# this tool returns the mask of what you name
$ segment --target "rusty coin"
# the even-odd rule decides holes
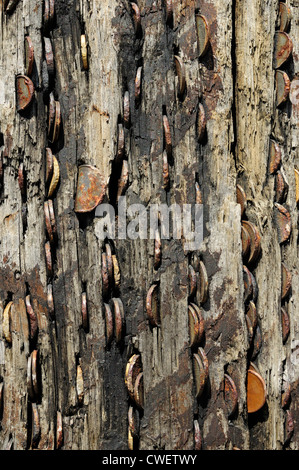
[[[281,295],[281,298],[282,300],[286,298],[289,294],[291,289],[292,283],[292,278],[291,274],[289,270],[284,263],[281,263],[282,273]]]
[[[196,398],[200,398],[201,397],[205,387],[207,381],[207,377],[204,365],[199,355],[200,354],[194,353],[193,356],[193,367],[195,383],[196,394]]]
[[[123,160],[122,163],[122,168],[120,177],[118,181],[117,194],[117,201],[119,200],[120,196],[122,196],[125,192],[128,186],[129,178],[129,173],[128,162],[127,160]]]
[[[102,289],[103,297],[105,298],[108,296],[109,292],[109,284],[108,267],[106,253],[102,253],[102,262],[101,266],[102,282]]]
[[[169,188],[170,181],[169,176],[169,167],[168,158],[166,150],[164,150],[162,156],[162,179],[163,183],[162,185],[163,189],[167,191]]]
[[[190,304],[188,307],[189,326],[190,346],[191,348],[199,344],[200,340],[201,332],[201,326],[200,321],[196,312],[193,307]]]
[[[287,241],[290,237],[292,229],[292,225],[291,218],[290,214],[285,207],[278,203],[274,203],[275,209],[274,214],[274,218],[277,230],[278,238],[279,243],[282,244]]]
[[[134,400],[134,387],[137,376],[142,372],[141,359],[141,358],[140,354],[133,354],[133,355],[129,360],[126,367],[125,376],[125,384],[127,388],[130,397]]]
[[[275,32],[274,43],[274,69],[277,69],[283,65],[289,58],[292,52],[293,46],[292,42],[290,38],[286,32],[282,31],[277,31]]]
[[[84,398],[84,382],[82,369],[80,364],[78,364],[77,367],[76,383],[76,387],[78,402],[80,405],[83,404]]]
[[[123,305],[121,299],[117,298],[113,298],[112,300],[113,306],[114,321],[115,329],[115,334],[116,342],[119,343],[122,339],[124,332],[124,323],[125,325],[124,310]]]
[[[134,386],[134,390],[133,397],[136,404],[138,408],[142,410],[144,407],[144,393],[143,376],[143,372],[141,372],[137,375]]]
[[[112,342],[113,338],[114,329],[113,322],[113,317],[111,309],[109,305],[110,304],[104,303],[105,316],[106,336],[106,344],[107,346]]]
[[[290,80],[286,72],[284,72],[280,70],[276,70],[275,74],[276,88],[276,103],[277,107],[284,103],[288,98],[290,90]]]
[[[189,307],[194,311],[197,317],[199,323],[198,336],[198,343],[200,343],[203,337],[204,333],[205,326],[204,319],[203,317],[200,309],[199,306],[194,303],[193,304],[192,301],[188,307],[189,310]]]
[[[25,299],[26,311],[29,318],[30,334],[30,338],[32,342],[36,339],[38,328],[38,322],[37,317],[33,309],[31,304],[30,295],[27,295]]]
[[[281,307],[281,316],[282,332],[282,336],[283,344],[286,342],[289,336],[290,330],[290,320],[289,315],[287,311],[284,307]]]
[[[106,243],[105,246],[106,257],[108,274],[109,284],[109,285],[113,286],[114,282],[114,276],[113,265],[112,252],[111,247],[109,243]]]
[[[81,37],[81,52],[82,66],[84,70],[88,70],[88,55],[86,38],[85,34],[82,34]]]
[[[12,343],[12,338],[10,326],[11,320],[11,310],[13,303],[11,300],[10,302],[8,302],[4,309],[3,314],[3,316],[2,329],[5,340],[10,344]]]
[[[275,201],[281,204],[286,200],[288,192],[289,187],[284,175],[283,171],[278,170],[275,176]]]
[[[48,277],[52,277],[53,271],[52,260],[52,256],[50,243],[48,240],[45,244],[45,248],[46,264],[46,268]]]
[[[159,305],[159,288],[158,284],[153,284],[149,289],[147,294],[146,301],[146,311],[148,319],[151,325],[155,327],[156,325],[157,327],[160,322]]]
[[[31,375],[33,390],[36,398],[39,396],[39,384],[40,380],[39,375],[39,357],[38,350],[34,350],[31,354],[32,361],[31,364]]]
[[[24,110],[28,108],[32,101],[34,94],[34,87],[33,83],[30,78],[24,75],[18,75],[16,78],[16,99],[17,111],[19,112]]]
[[[257,325],[256,328],[254,335],[253,342],[253,348],[252,352],[251,359],[254,360],[260,351],[262,346],[262,336],[261,331],[259,325]]]
[[[186,76],[184,63],[180,57],[176,55],[174,58],[175,58],[175,63],[176,71],[178,78],[178,93],[179,97],[182,97],[184,94],[186,87]]]
[[[256,226],[252,223],[248,221],[242,221],[242,225],[247,231],[249,235],[250,239],[250,252],[248,260],[248,264],[254,263],[258,258],[260,254],[261,248],[261,238],[258,230]]]
[[[158,228],[155,233],[154,250],[154,268],[156,271],[159,267],[161,263],[162,253],[162,247],[160,234]]]
[[[48,198],[51,198],[54,194],[58,185],[59,180],[60,176],[60,171],[59,164],[57,159],[53,154],[52,158],[53,164],[53,170],[48,193]]]
[[[243,266],[243,272],[244,292],[244,302],[247,303],[251,298],[252,300],[253,292],[253,286],[251,274],[248,268],[244,265]]]
[[[241,226],[241,232],[242,250],[242,256],[244,260],[246,260],[250,252],[250,237],[248,233],[248,232],[244,226]]]
[[[279,168],[281,164],[282,155],[280,146],[279,145],[275,140],[271,139],[270,140],[270,153],[269,151],[270,157],[269,168],[270,174],[274,174]]]
[[[291,11],[290,9],[285,3],[281,2],[279,4],[279,21],[280,19],[279,30],[282,31],[287,31],[288,28],[291,20]]]
[[[197,287],[197,278],[196,273],[192,265],[190,264],[189,263],[188,270],[189,289],[189,296],[192,297],[195,295]]]
[[[139,435],[139,415],[136,409],[131,405],[130,407],[129,405],[128,415],[128,419],[129,427],[131,434],[133,437],[138,439]]]
[[[55,70],[54,63],[54,57],[51,39],[47,37],[44,37],[44,44],[45,58],[47,65],[48,72],[50,80],[53,80]]]
[[[208,297],[208,289],[209,285],[208,276],[205,265],[204,264],[200,259],[199,264],[198,270],[197,291],[197,295],[198,303],[203,304],[207,301]]]
[[[236,412],[238,404],[238,394],[236,386],[234,381],[233,380],[228,374],[224,374],[224,397],[225,403],[227,408],[228,418],[231,418]]]
[[[96,168],[92,166],[88,165],[81,165],[78,171],[78,175],[77,190],[75,202],[75,212],[90,212],[103,201],[105,195],[106,189],[106,184],[100,171]]]
[[[202,15],[198,14],[195,15],[196,22],[197,38],[198,42],[199,58],[200,58],[205,55],[208,49],[210,33],[209,32],[209,27],[207,19]]]
[[[249,369],[247,373],[247,409],[248,413],[253,413],[261,409],[264,405],[266,401],[266,386],[264,380],[260,374],[253,370]]]
[[[135,80],[135,101],[136,105],[138,105],[140,101],[141,97],[141,91],[142,73],[142,66],[139,66],[137,69]]]

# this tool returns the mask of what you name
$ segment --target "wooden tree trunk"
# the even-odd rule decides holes
[[[203,449],[298,449],[298,389],[299,363],[297,357],[299,320],[298,217],[294,168],[299,165],[298,144],[299,110],[295,84],[299,78],[299,6],[297,0],[286,0],[292,14],[288,33],[293,43],[292,57],[282,66],[292,83],[287,102],[277,107],[274,62],[275,33],[280,27],[279,0],[172,0],[137,0],[141,16],[141,30],[136,29],[133,5],[129,0],[55,0],[55,20],[46,29],[43,2],[36,0],[20,0],[8,11],[12,2],[0,0],[0,143],[1,147],[0,242],[0,301],[2,309],[0,353],[0,371],[2,392],[0,448],[61,450],[126,449],[132,446],[128,440],[128,411],[131,405],[139,419],[139,432],[133,443],[133,449],[195,450],[196,422],[199,426]],[[117,239],[108,242],[119,263],[121,282],[119,288],[109,286],[108,297],[103,296],[102,262],[106,244],[98,237],[99,219],[94,210],[82,214],[74,211],[79,167],[85,163],[98,169],[107,185],[103,202],[115,205],[121,164],[117,163],[120,123],[124,131],[125,153],[120,159],[128,162],[129,180],[125,194],[127,204],[194,204],[199,196],[194,183],[200,187],[204,213],[204,240],[199,250],[187,251],[183,239],[162,239],[162,264],[154,267],[154,239]],[[204,337],[199,345],[208,359],[209,371],[204,393],[197,399],[193,355],[197,351],[190,346],[188,306],[191,302],[198,305],[204,320]],[[29,35],[34,47],[34,62],[31,77],[35,89],[33,100],[23,113],[17,110],[16,75],[26,74],[24,40]],[[141,356],[145,406],[137,409],[125,383],[126,365],[134,353]],[[266,404],[256,413],[247,413],[247,371],[252,362],[266,383]],[[259,323],[251,343],[244,298],[243,264],[254,276],[259,291],[255,302]],[[288,183],[288,196],[280,201],[291,217],[292,232],[284,243],[280,243],[276,222],[278,196],[275,182],[281,173]],[[241,226],[244,219],[256,225],[261,238],[261,254],[254,264],[242,257]],[[121,341],[114,336],[108,345],[105,304],[113,307],[115,298],[121,299],[126,317]],[[53,273],[47,268],[45,246],[49,238],[45,223],[44,202],[53,200],[58,236],[51,245]],[[202,260],[209,279],[208,300],[201,302],[198,281],[196,297],[190,299],[189,266],[197,270]],[[50,143],[48,131],[49,92],[60,105],[62,121],[58,141]],[[57,159],[60,172],[58,187],[49,198],[45,176],[47,147]],[[173,152],[169,158],[169,189],[163,189],[162,158],[166,143],[162,116],[168,115]],[[153,284],[158,283],[160,322],[157,327],[150,324],[146,311],[146,295]],[[206,53],[200,57],[195,14],[206,17],[211,35]],[[225,373],[233,379],[238,393],[237,411],[230,417],[224,390]],[[55,68],[54,80],[46,85],[44,38],[51,39]],[[269,167],[270,138],[279,144],[282,152],[282,166],[271,174]],[[34,394],[28,386],[28,360],[38,350],[37,386]],[[292,275],[292,289],[286,298],[281,298],[282,262]],[[178,96],[179,79],[174,58],[179,56],[185,68],[186,88],[184,96]],[[239,184],[247,195],[247,207],[243,216],[235,195]],[[198,132],[201,103],[206,115],[206,135],[200,142]],[[290,333],[284,342],[281,315],[282,306],[290,320]],[[142,67],[140,102],[135,102],[135,80],[138,67]],[[130,123],[125,125],[123,100],[127,91],[130,97]],[[81,34],[87,39],[88,65],[85,69],[81,52]],[[88,321],[85,325],[82,315],[82,293],[86,293]],[[28,299],[39,327],[34,339]],[[290,384],[291,400],[283,407],[282,394]],[[48,294],[52,285],[55,311],[51,313]],[[22,192],[19,185],[23,163],[25,179]],[[259,331],[263,340],[258,350]]]

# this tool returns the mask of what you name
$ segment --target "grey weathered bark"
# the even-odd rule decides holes
[[[62,415],[63,438],[62,449],[127,449],[129,399],[124,379],[127,361],[135,352],[141,355],[144,385],[144,409],[139,414],[140,430],[134,449],[194,449],[194,420],[199,422],[203,449],[298,449],[298,406],[296,398],[298,387],[298,367],[296,356],[298,329],[298,231],[294,167],[298,162],[298,104],[293,98],[277,109],[275,98],[275,72],[273,68],[274,36],[279,24],[279,2],[275,0],[205,0],[187,1],[137,0],[141,15],[141,34],[135,34],[131,1],[55,0],[55,22],[47,32],[43,27],[43,3],[38,0],[20,0],[9,14],[4,12],[7,3],[1,0],[0,77],[0,124],[3,164],[0,209],[1,226],[0,300],[2,309],[12,300],[10,323],[11,344],[2,329],[0,370],[3,386],[3,402],[0,435],[1,447],[53,449],[61,446],[57,434],[57,411]],[[162,240],[162,265],[154,269],[154,240],[116,240],[111,244],[120,265],[121,289],[108,292],[122,300],[125,312],[125,333],[121,342],[107,346],[101,266],[104,243],[98,239],[96,213],[78,214],[74,209],[79,165],[86,163],[99,169],[108,185],[104,202],[115,202],[118,168],[114,163],[117,153],[118,124],[124,121],[123,100],[126,90],[130,95],[130,125],[125,128],[125,149],[129,172],[126,204],[195,203],[195,181],[200,184],[204,208],[204,243],[194,254],[184,249],[184,240]],[[248,267],[255,276],[259,291],[256,303],[262,346],[254,360],[267,386],[267,404],[257,413],[248,414],[246,384],[249,362],[253,360],[245,317],[240,205],[236,201],[236,184],[243,186],[248,200],[245,217],[259,228],[262,253],[256,264]],[[196,267],[196,257],[203,261],[209,277],[209,299],[200,306],[205,322],[205,338],[202,345],[209,362],[209,380],[202,399],[196,400],[188,315],[188,267],[191,262]],[[288,242],[280,246],[274,221],[275,176],[269,173],[269,137],[277,141],[283,150],[282,166],[290,188],[285,202],[292,219],[292,233]],[[46,232],[43,207],[48,195],[45,183],[45,149],[50,146],[59,163],[61,181],[53,198],[58,236],[53,259],[53,278],[47,274],[45,255]],[[54,97],[61,105],[62,123],[58,142],[52,145],[48,140],[48,97],[42,75],[44,35],[51,38],[55,63]],[[16,111],[15,76],[24,73],[24,35],[29,35],[34,46],[35,62],[31,76],[35,86],[35,99],[25,114]],[[298,1],[287,0],[292,12],[289,34],[293,41],[292,59],[283,67],[292,81],[298,78]],[[162,158],[164,143],[162,115],[167,113],[173,142],[169,192],[162,188]],[[38,398],[29,396],[26,378],[28,358],[34,349],[39,353],[41,383]],[[146,315],[146,295],[153,282],[159,283],[161,325],[152,328]],[[199,59],[195,19],[197,11],[206,17],[210,27],[210,44],[207,53]],[[222,386],[225,372],[233,378],[238,391],[238,410],[229,419]],[[281,261],[292,273],[292,291],[287,300],[281,300]],[[186,95],[178,98],[178,80],[173,56],[180,56],[186,71]],[[39,325],[36,343],[31,339],[25,303],[28,294]],[[198,142],[197,123],[199,104],[203,104],[207,120],[205,141]],[[285,344],[282,340],[281,305],[288,310],[291,332]],[[81,33],[86,35],[88,47],[88,70],[83,69],[80,48]],[[141,104],[134,100],[136,70],[142,65]],[[87,292],[88,328],[82,326],[81,292]],[[291,402],[283,410],[280,397],[287,382],[292,385]],[[23,162],[26,176],[26,194],[22,196],[18,183],[19,164]],[[47,285],[53,285],[55,313],[50,315],[47,297]],[[286,442],[286,420],[290,413],[295,425],[292,438]],[[32,441],[34,408],[38,411],[40,431]],[[173,4],[173,21],[166,22],[166,4]],[[77,368],[82,369],[83,391],[78,388]]]

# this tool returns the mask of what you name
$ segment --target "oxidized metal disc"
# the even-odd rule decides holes
[[[281,308],[281,316],[282,334],[282,339],[284,344],[288,338],[290,331],[290,320],[289,315],[286,309],[282,307]]]
[[[140,372],[137,376],[135,381],[134,388],[133,398],[138,408],[142,410],[144,406],[144,393],[143,376],[143,372]]]
[[[257,259],[260,253],[261,249],[261,238],[258,230],[256,226],[252,223],[248,221],[242,221],[242,225],[247,231],[250,237],[250,252],[248,262],[249,264],[255,262]]]
[[[277,69],[283,65],[289,58],[292,52],[293,46],[292,42],[288,34],[282,31],[276,31],[275,33],[274,44],[274,68]]]
[[[278,238],[279,243],[281,244],[287,241],[291,235],[292,227],[291,217],[290,214],[285,207],[280,204],[276,203],[275,204],[274,203],[275,207],[274,215],[276,227],[277,228]]]
[[[102,202],[105,195],[107,184],[105,183],[102,175],[98,169],[92,166],[88,165],[81,165],[78,171],[78,175],[77,190],[75,202],[75,212],[83,213],[92,211],[96,207]]]
[[[193,356],[193,368],[195,381],[196,397],[200,398],[204,390],[207,380],[207,376],[205,368],[203,363],[199,355],[200,354],[194,353]]]
[[[189,307],[188,305],[188,310],[191,309],[194,311],[197,317],[198,321],[198,328],[197,332],[198,336],[197,337],[198,343],[200,343],[202,339],[204,334],[205,328],[204,318],[203,317],[200,309],[199,306],[194,303],[190,303]]]
[[[129,360],[126,367],[125,376],[125,384],[127,388],[129,395],[133,400],[134,398],[134,388],[136,379],[138,376],[142,371],[141,358],[140,354],[133,354],[133,355]]]
[[[244,264],[243,267],[243,272],[244,292],[244,302],[246,303],[252,298],[253,294],[253,287],[251,274],[247,267]]]
[[[289,95],[290,89],[290,80],[286,72],[284,72],[280,70],[276,70],[275,76],[276,84],[276,105],[279,106],[286,101]]]
[[[24,75],[20,75],[16,77],[16,96],[17,112],[22,111],[26,109],[30,104],[33,98],[34,94],[34,87],[33,83],[30,78]]]
[[[238,184],[236,189],[237,203],[240,204],[241,208],[241,217],[243,216],[247,206],[247,199],[246,194],[243,188]]]
[[[113,322],[113,317],[111,309],[109,305],[109,304],[104,303],[105,315],[106,336],[106,344],[107,346],[112,342],[113,336],[114,327]]]
[[[207,301],[208,297],[209,282],[208,277],[207,271],[203,261],[200,260],[198,270],[198,278],[197,291],[197,295],[198,303],[203,304]]]
[[[292,284],[292,278],[291,274],[289,270],[284,263],[281,263],[282,273],[281,293],[281,298],[282,300],[286,298],[290,292]]]
[[[224,374],[224,396],[225,402],[227,409],[229,419],[230,418],[234,415],[237,409],[238,403],[238,394],[237,389],[235,383],[231,377],[227,374]]]
[[[286,3],[280,2],[279,7],[279,17],[280,21],[279,30],[281,31],[285,31],[287,30],[290,23],[291,17],[291,12],[290,8],[285,4]]]
[[[156,326],[160,323],[159,304],[159,288],[158,284],[153,284],[149,289],[147,294],[146,301],[146,310],[147,316],[149,321],[152,326]]]
[[[206,19],[203,15],[197,14],[196,15],[196,24],[197,34],[199,53],[199,58],[203,56],[207,51],[209,43],[209,36],[210,36],[208,23]]]
[[[242,255],[244,260],[248,258],[247,257],[250,251],[250,238],[248,233],[245,227],[241,226],[241,233],[242,251]]]
[[[206,116],[204,107],[201,102],[200,104],[199,102],[199,106],[197,120],[197,128],[198,140],[201,144],[203,142],[206,132]]]
[[[253,413],[261,409],[264,405],[266,401],[266,386],[264,380],[260,374],[253,370],[249,369],[247,373],[247,407],[248,413]]]
[[[182,97],[185,91],[186,85],[186,79],[185,68],[184,64],[182,60],[179,56],[175,56],[175,61],[176,71],[178,78],[179,83],[178,92],[179,97]]]
[[[87,46],[86,37],[83,33],[81,36],[81,51],[82,65],[84,70],[87,70],[88,68],[88,53]]]
[[[252,360],[254,360],[257,356],[262,346],[262,336],[261,331],[259,325],[257,325],[254,336],[253,341],[253,349],[251,357]]]
[[[277,171],[281,164],[281,157],[282,159],[281,149],[278,143],[272,139],[270,139],[270,157],[269,168],[270,174],[273,174]]]
[[[283,171],[277,171],[276,175],[275,176],[275,201],[281,204],[286,200],[288,192],[289,187],[287,182]]]

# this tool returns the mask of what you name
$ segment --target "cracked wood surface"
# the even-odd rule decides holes
[[[0,305],[3,309],[12,300],[11,324],[12,342],[10,346],[3,336],[1,320],[0,374],[4,384],[3,408],[0,431],[0,447],[4,448],[12,438],[14,449],[31,448],[32,418],[26,380],[28,358],[32,350],[24,297],[29,294],[38,322],[37,348],[40,360],[41,393],[37,402],[40,424],[39,449],[57,449],[57,411],[61,411],[63,426],[63,449],[128,449],[128,395],[124,380],[127,361],[136,351],[141,355],[144,385],[144,409],[140,416],[139,449],[194,450],[194,419],[199,420],[203,449],[280,449],[284,448],[286,411],[281,408],[281,395],[285,380],[292,384],[291,410],[295,423],[294,435],[286,447],[298,449],[297,411],[298,367],[294,361],[298,329],[297,209],[295,199],[294,167],[298,162],[298,106],[287,102],[281,109],[276,109],[273,61],[274,33],[279,23],[279,1],[200,0],[173,2],[173,24],[165,23],[165,1],[139,0],[142,34],[136,37],[130,1],[55,0],[56,22],[50,33],[54,53],[55,71],[54,94],[61,106],[62,124],[60,139],[52,148],[60,166],[60,180],[54,200],[58,239],[54,261],[53,291],[55,315],[50,317],[47,302],[47,276],[44,245],[46,241],[43,206],[46,199],[45,176],[45,149],[47,145],[47,104],[42,89],[43,38],[42,22],[42,1],[20,0],[11,14],[6,14],[0,0],[0,128],[4,167],[0,206]],[[162,240],[162,260],[159,269],[154,269],[154,240],[115,240],[114,247],[120,267],[121,283],[119,294],[125,309],[125,332],[123,341],[106,346],[104,305],[102,296],[101,257],[104,245],[96,236],[98,220],[93,213],[80,215],[74,212],[78,167],[83,163],[99,168],[108,186],[105,202],[109,202],[116,180],[114,161],[117,154],[118,123],[123,119],[123,98],[126,91],[130,94],[130,127],[125,129],[125,150],[129,172],[126,204],[195,203],[195,181],[201,187],[204,209],[204,242],[196,254],[204,261],[209,280],[209,298],[201,307],[205,323],[205,340],[203,346],[209,362],[209,383],[203,399],[196,400],[188,321],[188,266],[194,254],[185,251],[184,240]],[[260,229],[262,256],[252,269],[258,285],[257,311],[263,339],[262,348],[254,361],[267,385],[267,405],[257,414],[248,416],[246,406],[246,381],[250,347],[245,319],[241,243],[241,212],[236,200],[236,184],[242,184],[248,199],[246,217]],[[274,220],[274,177],[268,169],[269,139],[272,135],[283,147],[283,166],[289,186],[286,204],[291,214],[293,229],[290,242],[279,246]],[[27,33],[32,39],[35,55],[33,78],[36,89],[33,105],[25,116],[16,112],[15,93],[15,75],[24,72],[24,38]],[[292,272],[292,292],[286,303],[290,318],[290,336],[283,345],[280,318],[282,260]],[[164,143],[162,115],[167,113],[172,139],[172,160],[169,167],[170,189],[166,192],[162,186],[162,158]],[[289,34],[293,41],[293,57],[285,68],[291,79],[298,77],[298,3],[291,0],[292,18]],[[159,282],[161,322],[158,327],[150,327],[146,314],[146,295],[153,282]],[[197,10],[207,18],[210,28],[210,45],[206,54],[199,60],[195,20]],[[231,375],[238,389],[238,413],[229,421],[223,391],[224,373]],[[179,56],[186,70],[186,93],[179,99],[174,56]],[[23,202],[18,184],[18,168],[22,161],[26,172],[26,225],[22,217]],[[197,114],[201,102],[207,117],[206,139],[200,144],[197,138]],[[86,34],[88,53],[88,71],[81,70],[80,36]],[[81,313],[81,293],[86,291],[89,320],[89,329],[83,329]],[[136,70],[141,65],[142,69],[141,100],[137,107],[134,99]],[[78,388],[78,370],[83,371]]]

